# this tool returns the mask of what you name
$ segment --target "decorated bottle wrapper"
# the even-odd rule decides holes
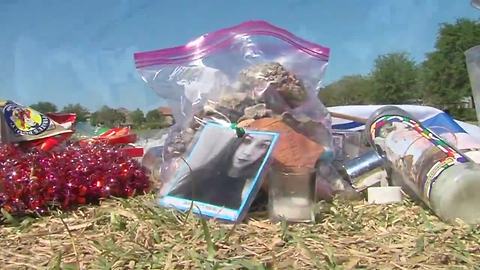
[[[0,118],[0,143],[14,143],[38,140],[64,134],[64,135],[73,133],[73,131],[64,127],[46,115],[36,111],[33,109],[16,103],[11,101],[0,100],[1,117]]]

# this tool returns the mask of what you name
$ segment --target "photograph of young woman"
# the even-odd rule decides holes
[[[272,134],[258,132],[254,133],[247,133],[241,138],[232,138],[222,150],[219,154],[212,158],[205,164],[200,167],[195,169],[185,177],[179,181],[179,185],[169,192],[169,196],[191,200],[231,209],[239,209],[243,201],[247,198],[249,190],[272,143],[274,137]],[[198,143],[202,143],[200,139]]]

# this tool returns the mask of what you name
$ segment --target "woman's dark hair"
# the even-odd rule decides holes
[[[206,171],[211,170],[215,168],[221,171],[222,175],[227,173],[230,168],[231,168],[234,155],[236,151],[239,147],[244,141],[245,137],[240,138],[234,138],[226,145],[222,151],[199,168],[193,171]],[[241,170],[242,172],[242,177],[253,177],[255,172],[257,171],[263,159],[263,157]]]
[[[242,143],[242,139],[240,138],[235,138],[228,142],[228,143],[221,152],[211,159],[205,164],[201,166],[198,170],[210,170],[216,167],[221,170],[225,172],[229,170],[232,164],[232,160],[235,153],[238,148]]]
[[[187,175],[181,182],[177,187],[184,185],[189,185],[189,182],[195,181],[207,177],[213,177],[221,179],[224,177],[228,177],[228,173],[232,165],[233,157],[236,151],[243,142],[245,137],[240,138],[235,138],[228,142],[228,144],[223,148],[221,152],[214,157],[209,160],[206,164],[202,165],[198,168],[196,168]],[[252,164],[241,170],[241,175],[235,177],[245,179],[250,178],[255,176],[256,171],[258,170],[260,165],[264,158],[260,158]]]

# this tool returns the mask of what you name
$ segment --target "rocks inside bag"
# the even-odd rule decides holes
[[[201,127],[211,120],[224,125],[235,124],[253,129],[280,132],[280,143],[273,157],[282,164],[290,166],[306,166],[313,167],[318,159],[333,158],[330,115],[317,96],[329,56],[329,49],[325,47],[302,39],[282,29],[262,21],[251,21],[232,27],[206,34],[182,46],[160,50],[136,53],[134,57],[137,69],[146,83],[157,92],[161,99],[171,107],[176,124],[171,127],[163,149],[163,162],[160,176],[163,180],[171,178],[180,159],[184,158],[191,148]],[[210,138],[215,141],[222,138]]]

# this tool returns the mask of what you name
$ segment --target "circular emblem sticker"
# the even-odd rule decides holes
[[[3,110],[4,116],[7,124],[11,129],[15,133],[19,135],[37,135],[42,133],[48,129],[50,125],[50,119],[38,112],[32,109],[18,105],[9,101],[5,106]]]

